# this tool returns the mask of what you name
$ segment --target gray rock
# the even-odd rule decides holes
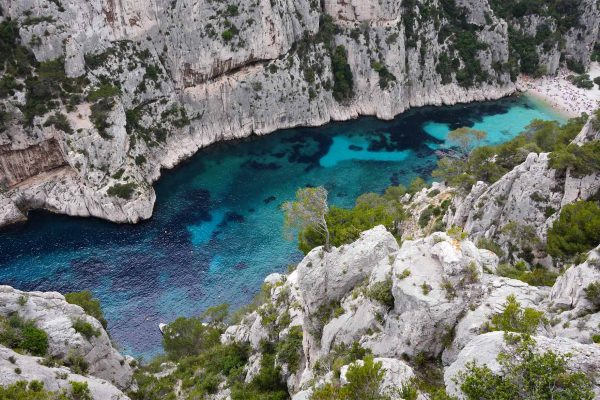
[[[444,380],[448,394],[463,398],[455,379],[460,371],[464,371],[466,364],[473,361],[480,365],[487,365],[494,373],[499,373],[501,368],[497,358],[500,353],[508,351],[509,348],[504,339],[504,332],[491,332],[475,337],[458,355],[456,361],[445,370]],[[600,368],[600,348],[596,345],[585,345],[566,338],[549,338],[541,336],[532,336],[536,343],[535,348],[539,352],[552,351],[558,354],[570,356],[566,366],[573,371],[583,372],[594,378],[596,396],[600,396],[600,383],[597,379]]]
[[[123,389],[127,388],[131,385],[133,371],[129,364],[129,360],[122,356],[112,345],[108,335],[100,323],[94,318],[86,314],[81,307],[67,303],[61,294],[54,292],[23,292],[8,286],[0,286],[0,315],[5,317],[15,313],[27,320],[32,320],[37,328],[44,330],[48,336],[49,347],[48,352],[51,356],[64,360],[72,353],[80,354],[88,362],[90,375],[112,382],[116,386]],[[73,323],[79,319],[92,325],[99,333],[98,337],[93,336],[89,339],[74,330]]]
[[[382,331],[361,340],[362,345],[371,349],[375,355],[389,357],[400,357],[405,354],[412,355],[422,352],[436,356],[443,350],[443,341],[458,321],[471,302],[478,298],[481,287],[479,280],[481,276],[484,262],[488,261],[487,253],[482,255],[469,240],[458,241],[443,233],[435,233],[426,238],[413,241],[405,241],[396,256],[393,267],[392,279],[393,283],[392,291],[395,302],[394,308],[387,317]],[[403,272],[407,270],[411,272],[408,276]]]
[[[518,280],[500,277],[492,275],[484,274],[482,280],[483,289],[481,298],[477,300],[466,309],[465,315],[456,326],[454,330],[454,338],[450,346],[444,349],[442,360],[445,365],[449,365],[456,360],[458,354],[472,339],[480,334],[482,326],[489,321],[492,315],[503,311],[506,299],[509,295],[513,295],[523,308],[528,307],[536,309],[541,309],[539,305],[542,299],[547,295],[547,291],[527,284]]]
[[[68,392],[72,389],[70,382],[86,382],[94,400],[128,400],[129,398],[108,381],[91,376],[83,376],[72,373],[68,368],[62,367],[47,367],[39,363],[43,360],[38,357],[28,356],[19,354],[3,346],[0,346],[0,385],[5,386],[10,385],[23,380],[27,381],[36,380],[42,382],[45,390],[52,391],[60,391],[64,390]],[[21,370],[20,373],[14,372],[17,368]],[[14,359],[14,363],[10,361]]]

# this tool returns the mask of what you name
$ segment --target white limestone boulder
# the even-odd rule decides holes
[[[413,241],[405,241],[395,259],[392,271],[392,289],[395,305],[385,319],[385,325],[381,331],[361,340],[362,345],[371,349],[375,355],[386,357],[400,357],[404,355],[414,355],[422,351],[435,357],[443,350],[444,342],[469,305],[481,296],[482,287],[479,281],[482,274],[484,263],[489,262],[489,257],[485,256],[468,240],[456,240],[443,233],[435,233],[425,238]],[[493,269],[498,260],[494,260]]]
[[[481,334],[481,329],[484,324],[489,321],[492,315],[502,312],[508,296],[513,295],[523,308],[530,307],[536,309],[541,309],[539,305],[541,301],[547,294],[547,290],[532,286],[518,280],[484,274],[482,278],[482,287],[483,285],[482,297],[478,299],[466,309],[464,317],[460,319],[454,330],[454,338],[450,346],[445,348],[442,357],[443,365],[448,365],[455,361],[458,354],[473,338]]]
[[[29,356],[19,354],[3,346],[0,346],[0,385],[5,386],[13,384],[19,381],[29,381],[36,380],[42,382],[45,390],[56,392],[64,390],[68,393],[71,389],[71,382],[86,382],[94,400],[128,400],[129,398],[120,390],[108,381],[91,376],[84,376],[72,373],[68,368],[62,367],[47,367],[39,363],[44,359],[37,357]]]
[[[505,341],[503,332],[490,332],[476,337],[464,347],[458,355],[457,360],[445,369],[444,380],[448,394],[462,398],[459,385],[455,380],[460,371],[464,371],[467,363],[474,361],[479,365],[487,365],[495,373],[501,373],[501,367],[497,359],[499,354],[510,351],[509,345]],[[563,355],[568,355],[567,368],[572,371],[582,372],[591,377],[594,384],[594,389],[596,396],[600,396],[600,381],[598,377],[600,373],[600,346],[582,344],[566,338],[549,338],[542,336],[533,336],[535,343],[535,351],[543,352],[550,351]]]
[[[359,238],[353,243],[336,248],[332,248],[330,252],[325,252],[321,246],[310,251],[297,267],[298,286],[302,299],[303,306],[308,314],[314,314],[323,303],[339,300],[361,281],[368,277],[375,266],[383,260],[388,260],[391,255],[399,250],[396,239],[382,226],[378,226],[367,231],[361,233]]]
[[[108,335],[100,323],[94,318],[86,314],[82,308],[76,305],[68,303],[62,295],[56,292],[25,292],[17,290],[9,286],[0,286],[0,316],[6,317],[12,314],[17,314],[25,320],[32,320],[37,328],[44,330],[47,334],[49,346],[48,351],[49,355],[64,360],[73,352],[82,355],[89,364],[88,374],[108,381],[120,388],[127,388],[131,385],[133,372],[128,359],[120,354],[113,346]],[[73,323],[79,319],[90,324],[99,334],[88,339],[73,328]]]

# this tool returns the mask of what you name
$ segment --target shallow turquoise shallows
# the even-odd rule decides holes
[[[434,150],[448,146],[444,141],[448,131],[466,125],[489,132],[487,143],[500,143],[516,135],[533,119],[561,119],[551,110],[522,97],[453,107],[425,108],[410,111],[389,122],[366,118],[314,128],[285,130],[266,136],[215,145],[203,150],[175,170],[166,172],[156,185],[157,201],[153,218],[138,225],[117,225],[94,219],[82,219],[32,212],[30,222],[0,231],[0,282],[22,289],[67,292],[88,289],[101,299],[112,336],[128,353],[148,357],[160,351],[162,345],[157,323],[170,321],[177,317],[199,314],[209,306],[228,302],[234,307],[248,302],[257,291],[266,274],[283,270],[302,258],[294,243],[286,240],[282,232],[281,202],[292,199],[298,187],[325,185],[329,192],[331,203],[341,206],[352,206],[357,196],[368,191],[382,192],[388,185],[407,184],[417,175],[428,179],[437,159]]]

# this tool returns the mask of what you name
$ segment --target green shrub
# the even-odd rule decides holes
[[[580,146],[576,144],[571,144],[561,147],[550,154],[550,167],[560,171],[569,169],[572,174],[577,177],[582,177],[600,171],[600,141],[591,141]]]
[[[392,187],[383,195],[368,193],[361,195],[356,201],[355,207],[351,209],[345,209],[332,206],[326,215],[326,220],[330,233],[332,246],[338,246],[355,241],[363,231],[370,229],[378,225],[383,225],[393,233],[396,233],[394,222],[402,220],[405,215],[403,207],[399,200],[401,196],[397,196],[402,190],[398,191],[399,187]],[[299,248],[306,254],[313,248],[324,244],[325,239],[322,234],[313,229],[309,228],[299,233]]]
[[[65,294],[65,299],[68,303],[75,304],[83,308],[84,311],[89,315],[97,319],[106,330],[107,326],[107,322],[104,317],[100,302],[98,299],[94,298],[91,292],[87,290],[79,292],[74,292]]]
[[[290,372],[294,373],[298,370],[302,349],[302,343],[303,335],[301,326],[294,326],[289,329],[288,335],[282,341],[277,344],[277,359],[281,362],[287,364]]]
[[[33,321],[28,321],[23,319],[16,314],[12,314],[9,318],[0,318],[0,343],[18,352],[26,352],[36,356],[42,356],[46,355],[48,347],[48,337],[45,331],[35,327]]]
[[[507,264],[500,264],[496,270],[496,274],[502,276],[514,279],[520,280],[534,286],[552,286],[558,277],[558,274],[547,269],[539,265],[535,266],[530,270],[524,262],[518,262],[513,265]]]
[[[332,72],[334,77],[333,94],[334,97],[339,103],[350,99],[354,96],[353,76],[347,59],[347,52],[344,46],[340,45],[333,50],[331,56]]]
[[[107,83],[103,83],[97,88],[91,91],[90,92],[87,97],[87,101],[93,102],[102,99],[117,96],[121,94],[121,89],[113,85]]]
[[[483,331],[498,331],[513,332],[529,334],[533,334],[544,320],[544,313],[528,307],[523,309],[513,294],[507,296],[503,311],[492,315],[491,322],[485,324],[482,328]]]
[[[586,89],[592,89],[594,86],[594,84],[590,78],[588,74],[583,74],[575,76],[574,76],[569,79],[576,87]]]
[[[553,286],[558,276],[558,274],[547,269],[543,267],[534,267],[531,271],[527,271],[519,275],[518,279],[529,284],[533,286]]]
[[[282,382],[281,373],[281,368],[275,365],[275,357],[273,353],[273,347],[266,343],[263,343],[263,355],[261,360],[260,371],[249,384],[244,384],[240,382],[234,385],[231,389],[231,396],[232,400],[283,400],[289,398],[286,385]]]
[[[383,63],[379,62],[373,62],[371,65],[374,70],[379,73],[379,85],[382,90],[387,89],[392,82],[396,81],[396,76],[391,73]]]
[[[73,130],[66,116],[63,113],[58,112],[48,117],[45,122],[43,126],[45,127],[49,126],[53,126],[57,129],[61,130],[69,134],[73,134]]]
[[[493,240],[485,238],[480,238],[477,243],[477,247],[481,249],[486,249],[493,252],[494,253],[499,257],[503,257],[504,253],[501,247],[496,243]]]
[[[430,205],[422,211],[419,217],[418,223],[421,228],[424,228],[428,225],[430,220],[434,213],[434,207]]]
[[[73,350],[70,350],[68,355],[64,362],[66,366],[70,368],[73,373],[82,375],[86,375],[89,367],[89,364],[82,355],[77,352]]]
[[[432,173],[433,177],[443,180],[452,186],[467,192],[476,181],[481,180],[492,184],[517,165],[523,162],[530,152],[552,152],[566,146],[580,131],[587,118],[583,117],[571,118],[567,123],[560,125],[555,121],[548,121],[534,120],[526,127],[525,131],[509,141],[498,145],[477,147],[472,150],[466,160],[445,157],[440,159],[436,168]],[[588,158],[592,158],[592,152],[587,151]]]
[[[135,164],[139,166],[144,164],[146,161],[146,157],[143,155],[139,155],[135,157]]]
[[[66,398],[57,392],[52,392],[44,390],[44,385],[41,381],[33,380],[28,382],[23,380],[4,386],[0,386],[0,399],[5,400],[66,400]]]
[[[73,400],[93,400],[93,398],[89,388],[87,382],[82,382],[70,381],[71,389],[71,396]]]
[[[346,378],[348,382],[345,386],[341,386],[331,383],[325,385],[316,389],[311,396],[311,400],[385,400],[390,398],[384,395],[379,394],[380,387],[384,372],[381,368],[381,362],[374,362],[373,357],[369,355],[364,358],[362,365],[358,363],[354,363],[350,365],[346,374]]]
[[[30,353],[37,356],[42,356],[46,355],[48,347],[48,336],[46,332],[42,330],[35,327],[32,323],[28,323],[23,327],[22,332],[22,341],[20,347]]]
[[[547,245],[548,253],[554,257],[565,259],[570,259],[578,254],[589,251],[600,243],[600,208],[596,202],[590,201],[581,201],[564,206],[560,213],[559,217],[548,232]]]
[[[392,292],[392,280],[389,276],[387,279],[372,284],[367,293],[368,297],[380,303],[389,309],[392,309],[394,306],[394,298]]]
[[[594,305],[595,309],[596,309],[600,308],[600,281],[595,281],[588,284],[588,286],[584,289],[585,291],[585,296],[587,300],[588,300]]]
[[[111,126],[108,121],[109,115],[113,108],[113,101],[109,98],[103,98],[96,102],[90,107],[91,111],[91,121],[97,130],[101,137],[107,140],[114,138],[106,130]]]
[[[534,350],[535,343],[529,338],[524,338],[517,348],[500,354],[497,359],[502,369],[498,374],[485,365],[480,366],[473,362],[467,364],[465,370],[459,373],[457,380],[464,395],[467,400],[495,399],[519,400],[540,399],[589,400],[595,399],[591,381],[586,375],[580,372],[570,372],[567,368],[568,356],[558,355],[550,351],[540,353]]]
[[[124,199],[130,199],[135,190],[137,186],[133,181],[128,183],[122,184],[118,183],[108,188],[107,193],[109,196],[113,196],[118,197]]]
[[[235,34],[234,33],[231,29],[226,29],[228,30],[223,31],[221,35],[224,41],[225,40],[227,42],[231,41]]]
[[[96,329],[89,323],[81,319],[77,319],[71,324],[77,333],[78,332],[89,340],[93,337],[99,337],[101,333]]]
[[[179,317],[173,322],[169,324],[164,328],[163,335],[163,347],[167,354],[171,359],[176,360],[182,357],[200,354],[203,351],[214,346],[219,343],[220,331],[213,327],[203,324],[201,320],[197,318],[189,318]]]

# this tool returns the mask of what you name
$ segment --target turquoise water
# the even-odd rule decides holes
[[[157,201],[153,218],[137,225],[118,225],[94,219],[81,219],[35,212],[27,223],[0,231],[0,282],[25,290],[53,290],[65,292],[89,289],[102,301],[112,337],[130,354],[150,356],[160,351],[159,322],[168,322],[180,315],[194,315],[213,305],[228,302],[236,307],[249,302],[268,273],[286,270],[288,265],[302,259],[294,243],[284,240],[280,204],[292,198],[299,187],[324,185],[328,189],[330,203],[350,207],[358,195],[370,191],[380,192],[392,184],[407,184],[417,175],[428,179],[437,159],[434,150],[448,145],[443,141],[449,130],[464,126],[471,126],[488,132],[488,143],[499,143],[513,137],[535,118],[560,119],[557,114],[524,98],[509,98],[498,101],[451,107],[424,108],[408,112],[389,122],[366,118],[314,128],[290,129],[266,136],[218,144],[203,150],[175,170],[166,172],[156,185]]]

